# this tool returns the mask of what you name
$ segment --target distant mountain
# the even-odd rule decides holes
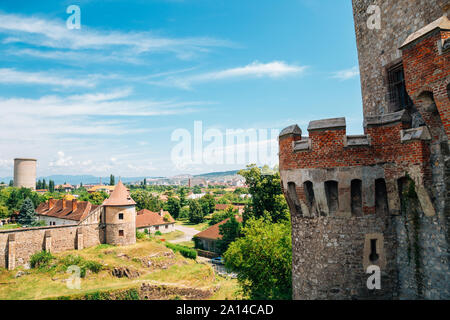
[[[91,175],[50,175],[52,176],[40,177],[37,178],[41,180],[45,179],[48,183],[49,180],[53,180],[57,185],[59,184],[68,183],[74,185],[80,184],[80,182],[84,184],[96,184],[100,183],[100,181],[104,184],[110,182],[110,177],[98,177]],[[144,178],[150,178],[148,177],[121,177],[115,176],[115,182],[117,183],[119,179],[124,183],[128,183],[140,181],[144,180]]]
[[[73,185],[77,185],[81,183],[85,184],[96,184],[100,183],[100,179],[103,184],[109,183],[110,177],[99,177],[91,175],[52,175],[48,176],[41,176],[36,179],[42,181],[44,178],[48,184],[48,180],[53,180],[56,185],[61,184],[68,183]],[[193,178],[191,177],[209,179],[214,178],[218,178],[237,175],[239,170],[232,170],[234,171],[213,172],[195,175],[186,174],[182,174],[172,177],[150,177],[146,176],[138,177],[121,177],[115,176],[115,182],[118,182],[119,178],[125,183],[130,183],[143,181],[145,179],[176,179],[174,180]],[[0,182],[10,183],[8,182],[13,179],[13,177],[0,177]]]
[[[215,172],[208,173],[196,175],[193,177],[209,177],[207,178],[214,177],[220,177],[237,175],[240,170],[231,170],[233,171]]]

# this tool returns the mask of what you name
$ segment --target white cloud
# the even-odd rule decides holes
[[[151,84],[174,86],[187,89],[191,87],[192,84],[226,79],[239,78],[260,78],[264,77],[275,78],[280,78],[292,75],[302,74],[307,67],[305,66],[290,65],[282,61],[275,61],[267,63],[261,63],[256,61],[245,66],[211,72],[178,78],[169,77],[162,81],[148,82]]]
[[[14,69],[8,68],[0,68],[0,83],[9,84],[34,84],[41,85],[43,84],[48,85],[68,87],[76,86],[77,87],[91,87],[95,86],[95,82],[91,80],[87,79],[76,79],[61,77],[57,75],[53,75],[45,72],[32,72],[18,71]]]
[[[188,58],[196,53],[208,51],[211,47],[217,47],[232,46],[231,42],[206,37],[188,38],[173,38],[158,36],[150,32],[127,32],[127,33],[115,31],[107,32],[94,29],[84,25],[78,30],[71,30],[67,29],[64,21],[58,20],[51,20],[33,16],[33,17],[14,14],[0,13],[0,32],[7,34],[7,36],[3,41],[4,44],[13,43],[26,43],[38,46],[59,49],[69,49],[76,50],[91,49],[95,50],[117,48],[132,50],[134,54],[139,54],[147,52],[173,52],[181,58]]]
[[[50,167],[70,167],[74,164],[72,160],[72,157],[68,156],[66,157],[63,151],[58,151],[57,154],[57,159],[53,161],[52,160],[49,164]]]
[[[356,77],[359,76],[359,68],[360,67],[356,66],[355,67],[348,69],[338,71],[333,73],[332,78],[338,79],[342,81],[348,80]]]

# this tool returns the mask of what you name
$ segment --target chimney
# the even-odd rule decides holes
[[[162,208],[160,211],[160,216],[163,217],[164,216],[164,212]]]
[[[62,208],[65,209],[67,208],[67,202],[64,198],[62,201]]]
[[[53,200],[52,198],[48,200],[48,210],[51,210],[54,206],[55,202],[56,202],[54,198]]]
[[[76,211],[77,209],[77,199],[73,199],[75,200],[72,200],[72,212]]]

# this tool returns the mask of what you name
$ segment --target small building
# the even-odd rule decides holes
[[[35,192],[42,195],[43,194],[47,193],[48,191],[48,189],[38,189],[34,191],[37,191]]]
[[[217,245],[218,240],[222,239],[222,235],[220,235],[220,225],[224,224],[230,219],[228,218],[218,223],[199,233],[194,236],[194,242],[200,244],[200,249],[207,251],[214,252],[218,252]],[[236,216],[236,220],[241,223],[243,220],[241,216]]]
[[[70,184],[63,184],[61,185],[57,185],[55,188],[55,190],[62,192],[66,192],[67,193],[72,191],[76,188]]]
[[[50,199],[45,202],[40,204],[36,209],[38,221],[45,221],[46,225],[70,225],[78,223],[88,216],[88,215],[99,207],[98,205],[94,205],[89,202],[85,201],[77,201],[76,199],[70,200],[63,199],[61,200],[54,199]]]
[[[161,210],[160,212],[155,212],[145,209],[138,211],[136,218],[136,226],[137,230],[141,231],[148,230],[149,233],[154,233],[158,231],[162,233],[166,233],[174,231],[175,221],[168,211]]]
[[[88,189],[87,190],[88,193],[100,192],[102,191],[108,194],[109,195],[114,191],[115,187],[116,186],[96,185]]]

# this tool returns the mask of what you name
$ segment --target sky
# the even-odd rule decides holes
[[[277,160],[277,133],[289,125],[298,124],[306,137],[309,121],[327,118],[346,117],[348,134],[362,134],[362,109],[360,83],[351,1],[343,0],[207,0],[47,1],[1,0],[0,6],[0,177],[13,176],[13,158],[29,157],[38,159],[38,177],[59,174],[104,176],[111,174],[119,176],[168,176],[240,169],[251,163],[275,165]],[[247,140],[233,140],[233,131],[248,134]],[[81,9],[78,21],[75,10],[66,11],[73,4]],[[72,28],[80,21],[80,28]]]

